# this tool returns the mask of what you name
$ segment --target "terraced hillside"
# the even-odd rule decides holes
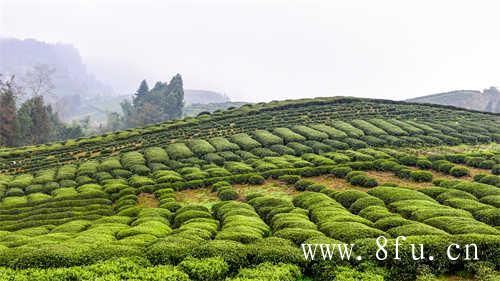
[[[412,280],[442,274],[496,277],[500,259],[500,116],[448,107],[351,98],[321,98],[254,105],[97,137],[43,146],[1,150],[0,200],[0,280],[17,277],[21,280],[259,280]],[[300,244],[335,243],[356,243],[354,252],[361,260],[306,261]],[[400,259],[376,260],[375,237],[389,237],[389,245],[393,245],[395,236],[410,236],[398,251],[405,253]],[[446,257],[446,246],[452,242],[459,244],[476,243],[481,263],[462,259],[451,260]],[[412,260],[410,242],[426,244],[425,256],[434,255],[434,260]],[[456,251],[464,255],[464,248]]]

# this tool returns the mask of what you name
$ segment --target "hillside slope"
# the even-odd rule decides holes
[[[473,90],[462,90],[436,94],[414,98],[407,100],[410,102],[427,103],[445,105],[450,105],[462,108],[470,109],[489,112],[500,113],[500,92],[496,88],[493,87],[486,89],[482,92]]]
[[[500,115],[441,106],[379,100],[338,97],[280,101],[251,105],[120,132],[61,143],[1,151],[0,184],[0,279],[15,280],[66,280],[70,279],[135,280],[302,280],[332,280],[331,276],[360,280],[417,280],[418,268],[425,265],[434,275],[475,273],[468,269],[474,261],[461,259],[450,262],[441,250],[452,244],[477,244],[480,267],[486,260],[494,265],[499,258],[500,232]],[[343,262],[341,266],[320,260],[305,261],[300,244],[330,244],[339,242],[356,244],[355,253],[372,262],[365,264]],[[375,260],[375,239],[380,236],[388,237],[388,245],[393,245],[397,236],[409,237],[401,247],[401,253],[411,253],[410,244],[425,244],[427,252],[436,256],[436,261],[416,260],[409,254],[401,255],[401,259]]]
[[[436,133],[446,133],[439,137],[456,137],[462,142],[470,133],[478,133],[487,140],[497,139],[499,115],[470,111],[450,107],[381,100],[340,97],[281,101],[248,105],[195,118],[190,117],[180,120],[172,120],[146,127],[133,129],[87,138],[32,147],[10,148],[0,150],[0,171],[16,171],[20,169],[34,170],[62,163],[75,162],[90,158],[102,158],[123,151],[137,150],[193,138],[210,138],[220,136],[228,136],[239,133],[247,133],[259,129],[271,130],[277,127],[288,127],[296,125],[321,124],[329,124],[337,119],[351,122],[356,119],[388,118],[421,122],[423,124],[432,123]],[[45,158],[50,156],[50,162]]]

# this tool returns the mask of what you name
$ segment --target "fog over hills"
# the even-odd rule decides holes
[[[32,39],[0,38],[0,73],[6,77],[14,75],[18,83],[22,83],[23,77],[37,65],[46,65],[55,70],[52,79],[54,89],[51,94],[45,97],[52,105],[62,119],[67,121],[80,119],[90,116],[93,121],[102,121],[105,117],[106,111],[120,111],[120,102],[125,99],[130,99],[135,89],[131,89],[128,94],[121,86],[123,81],[103,81],[89,70],[82,58],[77,48],[69,44],[61,43],[48,43]],[[227,95],[205,90],[193,90],[185,89],[185,105],[198,104],[223,103],[231,101]],[[119,93],[114,90],[111,84],[119,84]],[[140,81],[135,81],[138,87]]]
[[[407,100],[412,102],[429,103],[445,105],[450,105],[458,107],[483,111],[498,113],[500,113],[500,93],[496,87],[491,87],[482,91],[472,90],[460,90],[430,95],[409,99]]]

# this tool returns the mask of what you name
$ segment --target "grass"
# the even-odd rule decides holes
[[[176,201],[180,203],[191,204],[200,204],[209,207],[215,203],[219,200],[216,193],[211,192],[210,188],[205,188],[201,189],[191,189],[180,191],[175,192],[176,197]]]
[[[472,152],[485,151],[500,152],[500,143],[491,143],[489,144],[483,144],[475,145],[463,144],[455,146],[440,146],[425,148],[407,148],[402,150],[404,150],[421,155],[439,154],[448,153],[465,153]]]
[[[137,206],[140,207],[144,207],[155,208],[159,207],[159,202],[155,195],[150,193],[141,193],[137,195]]]
[[[263,185],[242,185],[240,184],[234,185],[235,190],[243,197],[249,194],[253,193],[257,193],[261,192],[271,196],[283,198],[288,198],[291,196],[297,195],[299,193],[291,186],[289,186],[279,181],[275,180],[266,180]]]

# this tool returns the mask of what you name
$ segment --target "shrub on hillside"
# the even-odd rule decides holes
[[[418,182],[432,182],[433,178],[433,174],[431,172],[425,171],[413,171],[410,173],[410,177],[413,181]]]
[[[218,257],[199,259],[191,257],[188,257],[181,262],[177,267],[188,274],[191,280],[199,281],[212,280],[216,281],[224,279],[229,270],[229,266],[222,258]]]
[[[491,173],[495,175],[500,175],[500,164],[495,164],[492,168]]]
[[[449,170],[450,175],[451,175],[455,177],[459,177],[468,176],[469,174],[469,169],[468,169],[464,167],[459,166],[455,166]]]

